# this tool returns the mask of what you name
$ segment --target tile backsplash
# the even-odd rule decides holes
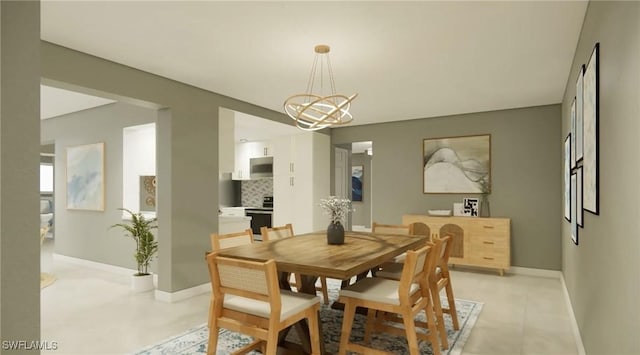
[[[273,179],[269,178],[264,179],[250,180],[243,180],[241,183],[241,200],[242,206],[258,207],[262,207],[263,201],[263,196],[273,196]]]

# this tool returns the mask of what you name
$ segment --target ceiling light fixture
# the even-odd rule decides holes
[[[285,113],[295,120],[298,128],[308,131],[313,131],[333,126],[342,125],[351,122],[353,118],[350,112],[351,101],[357,96],[357,93],[348,97],[340,94],[336,94],[334,78],[329,57],[330,46],[326,45],[318,45],[314,47],[316,54],[310,74],[306,92],[302,94],[296,94],[291,96],[285,100],[284,105]],[[325,70],[325,65],[331,91],[328,96],[324,96],[325,82],[324,78]],[[315,93],[314,90],[320,90]]]

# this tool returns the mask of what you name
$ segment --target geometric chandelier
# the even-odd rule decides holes
[[[348,97],[344,95],[336,94],[334,78],[328,53],[331,48],[327,45],[318,45],[314,48],[316,55],[312,67],[305,93],[292,95],[284,101],[284,110],[291,118],[295,120],[298,128],[308,131],[313,131],[333,126],[342,125],[351,122],[353,118],[350,112],[351,101],[357,96],[357,93]],[[326,81],[324,77],[325,69],[325,65],[328,76],[328,82],[331,91],[324,97],[324,90]],[[320,59],[320,66],[317,65]]]

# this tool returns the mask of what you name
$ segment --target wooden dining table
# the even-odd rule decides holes
[[[289,273],[301,274],[302,284],[300,292],[316,295],[315,283],[318,277],[324,277],[345,280],[364,273],[397,256],[409,250],[416,249],[425,244],[429,238],[425,236],[415,236],[381,233],[354,232],[346,231],[344,244],[334,245],[327,243],[326,231],[305,234],[259,243],[255,243],[225,249],[218,252],[221,256],[238,258],[263,262],[271,259],[275,260],[280,275],[280,289],[290,290]],[[309,331],[307,324],[303,321],[295,325],[302,343],[302,351],[310,354]],[[290,344],[285,344],[286,331],[280,337],[282,345],[289,348],[297,346]],[[324,349],[322,337],[322,326],[321,321],[319,325],[321,335],[320,344],[324,354]]]

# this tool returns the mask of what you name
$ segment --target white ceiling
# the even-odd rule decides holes
[[[302,133],[294,126],[286,125],[281,123],[254,116],[239,112],[235,112],[235,127],[234,125],[235,142],[258,141],[270,140],[278,137],[294,135]]]
[[[43,85],[41,85],[41,94],[40,98],[41,114],[41,119],[46,119],[70,113],[88,109],[112,103],[116,101],[94,96]]]
[[[338,92],[346,94],[359,93],[352,107],[355,124],[371,123],[549,104],[561,102],[587,5],[587,1],[495,1],[364,2],[358,1],[315,2],[121,1],[42,1],[41,39],[275,110],[281,111],[284,98],[304,90],[314,56],[313,47],[320,42],[331,46],[331,58]]]

